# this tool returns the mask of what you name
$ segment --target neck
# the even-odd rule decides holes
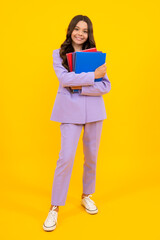
[[[74,51],[81,51],[82,49],[82,45],[78,45],[72,44],[72,45],[74,49]]]

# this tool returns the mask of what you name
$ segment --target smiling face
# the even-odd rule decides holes
[[[81,50],[82,48],[83,43],[87,40],[88,36],[88,26],[86,22],[84,21],[79,21],[76,25],[71,35],[73,48],[74,48],[76,52],[76,50]]]

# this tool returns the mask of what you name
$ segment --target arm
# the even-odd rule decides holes
[[[108,78],[107,74],[105,74],[105,75],[102,80],[103,81],[98,82],[94,82],[94,85],[90,86],[82,86],[82,90],[80,95],[98,96],[100,96],[107,93],[111,90],[111,84]]]
[[[95,77],[94,72],[86,72],[88,73],[83,72],[79,74],[77,74],[74,72],[68,72],[68,71],[62,64],[62,60],[59,54],[59,49],[55,49],[57,50],[53,50],[53,66],[57,77],[59,81],[62,86],[63,87],[80,86],[84,86],[93,85]]]

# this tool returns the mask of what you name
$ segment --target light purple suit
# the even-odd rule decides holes
[[[64,123],[69,123],[82,124],[102,120],[107,118],[104,102],[102,95],[108,93],[111,89],[111,84],[106,73],[101,82],[94,82],[94,72],[86,72],[88,73],[83,72],[77,75],[75,72],[69,72],[62,64],[62,59],[59,54],[60,47],[59,49],[53,50],[53,64],[54,70],[59,81],[59,86],[57,94],[53,108],[50,120],[59,122]],[[71,93],[70,88],[72,86],[82,86],[82,90],[81,93]]]
[[[61,122],[60,128],[61,132],[61,149],[59,154],[59,158],[57,161],[52,188],[51,204],[54,205],[61,206],[65,205],[70,179],[77,147],[82,128],[84,128],[83,139],[84,164],[83,179],[83,193],[87,194],[91,194],[95,192],[96,168],[98,152],[103,122],[106,117],[105,107],[102,95],[109,92],[111,88],[111,84],[106,74],[102,81],[103,82],[94,82],[94,72],[76,74],[73,72],[68,72],[66,68],[61,64],[62,60],[59,54],[59,49],[53,50],[53,66],[57,77],[59,81],[59,87],[54,106],[52,111],[51,120]],[[82,90],[81,93],[71,93],[70,88],[72,86],[82,86]]]

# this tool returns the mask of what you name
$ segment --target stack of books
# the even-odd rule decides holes
[[[69,68],[70,72],[74,71],[76,73],[86,72],[90,72],[94,71],[100,66],[105,63],[106,57],[106,53],[104,53],[101,51],[97,51],[97,49],[95,48],[89,48],[91,49],[87,49],[79,51],[68,53],[66,54]],[[98,78],[93,81],[97,82],[102,80],[102,78]]]

